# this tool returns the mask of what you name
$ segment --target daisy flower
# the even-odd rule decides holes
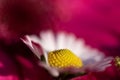
[[[75,37],[75,35],[71,33],[61,32],[55,33],[50,30],[49,31],[45,31],[41,32],[39,36],[33,35],[26,35],[24,39],[23,37],[22,40],[33,52],[40,60],[39,65],[43,67],[48,70],[48,71],[52,76],[57,77],[62,73],[66,73],[65,72],[73,74],[77,73],[88,72],[101,71],[105,70],[108,66],[112,66],[111,65],[110,63],[113,58],[111,57],[105,57],[104,53],[101,52],[96,49],[89,47],[91,46],[86,45],[83,39],[79,39]]]

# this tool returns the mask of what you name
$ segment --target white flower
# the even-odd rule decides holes
[[[49,71],[54,77],[58,77],[60,73],[62,73],[66,71],[74,73],[83,72],[87,71],[85,70],[94,71],[101,71],[105,70],[108,66],[112,66],[111,65],[110,63],[113,58],[111,57],[105,57],[105,55],[101,52],[96,49],[94,49],[89,46],[85,45],[84,40],[82,39],[77,39],[73,34],[62,32],[54,33],[50,30],[48,31],[44,31],[40,33],[39,37],[34,35],[28,36],[28,35],[23,39],[22,39],[23,41],[33,52],[40,60],[40,61],[39,65],[43,67]],[[75,61],[77,62],[76,64],[74,60],[72,60],[73,64],[77,65],[77,64],[81,66],[76,68],[75,66],[60,68],[58,68],[62,66],[62,64],[64,65],[68,64],[61,61],[60,65],[56,65],[59,67],[57,67],[54,65],[58,63],[58,61],[55,61],[57,63],[54,63],[52,67],[51,65],[53,64],[48,61],[51,60],[53,61],[55,59],[50,59],[49,56],[49,55],[51,51],[53,52],[59,50],[63,51],[64,54],[66,54],[64,50],[65,49],[70,50],[74,53],[76,57],[79,57],[79,61]],[[41,57],[43,55],[45,59],[45,61],[42,60]],[[61,60],[67,60],[62,58],[61,58]],[[68,54],[66,57],[67,57],[70,55]],[[70,66],[72,64],[71,62]],[[60,58],[59,55],[58,57]],[[80,60],[80,65],[79,63]],[[41,50],[42,48],[42,52]]]

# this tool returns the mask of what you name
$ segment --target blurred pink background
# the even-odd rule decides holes
[[[56,32],[64,30],[65,31],[75,33],[76,37],[83,38],[87,44],[104,52],[106,56],[120,56],[120,1],[118,0],[1,0],[0,3],[0,80],[44,80],[48,79],[51,80],[53,79],[51,75],[45,70],[37,65],[38,60],[28,48],[20,41],[20,37],[22,37],[27,34],[38,34],[42,30],[46,30],[51,29]],[[90,80],[119,80],[120,78],[120,72],[115,68],[117,67],[113,66],[109,68],[104,72],[98,73],[93,74],[95,78],[91,78]],[[85,79],[81,79],[81,77],[77,79],[80,80],[86,80],[89,78]]]

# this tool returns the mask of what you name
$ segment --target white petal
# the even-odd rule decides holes
[[[111,65],[110,62],[114,59],[112,57],[108,57],[104,59],[97,63],[98,65],[95,66],[98,68],[105,68],[110,65]]]
[[[56,37],[56,43],[57,47],[56,45],[57,48],[55,49],[62,49],[67,47],[65,47],[66,45],[66,40],[67,42],[66,35],[66,34],[62,32],[59,32]]]
[[[107,64],[109,65],[105,65],[105,66],[100,68],[96,68],[97,73],[98,72],[101,71],[104,71],[106,68],[111,66],[111,64]]]
[[[92,49],[91,47],[87,46],[86,45],[84,52],[83,50],[83,54],[82,52],[80,56],[81,57],[83,61],[88,60],[92,60],[93,59],[95,61],[100,61],[104,56],[104,54],[96,49]]]
[[[110,62],[114,59],[111,57],[106,57],[108,58],[104,58],[100,61],[95,61],[97,62],[94,61],[93,63],[89,63],[89,65],[85,65],[85,67],[92,71],[102,71],[106,69],[107,67],[111,66]]]
[[[59,73],[56,69],[49,66],[45,63],[41,62],[38,64],[43,67],[47,70],[48,70],[48,71],[52,76],[57,77],[59,76]]]
[[[22,41],[23,41],[32,51],[40,59],[40,56],[42,55],[41,50],[39,49],[40,48],[39,43],[37,47],[34,43],[32,43],[32,38],[30,38],[30,36],[25,36],[25,38],[23,39],[21,38]],[[33,42],[35,42],[33,41]]]
[[[68,33],[70,34],[68,34],[65,36],[67,40],[66,42],[66,46],[65,44],[66,48],[67,48],[73,51],[74,49],[73,48],[75,47],[74,44],[76,37],[75,39],[75,35]]]
[[[38,44],[37,46],[37,43],[32,42],[33,49],[33,53],[40,59],[42,57],[40,56],[44,54],[43,53],[41,49],[42,49],[40,45]]]
[[[84,56],[85,48],[85,44],[83,39],[77,39],[75,42],[74,40],[73,51],[77,56],[81,58],[82,56],[83,54]]]
[[[31,41],[38,43],[41,45],[41,42],[39,37],[35,35],[30,35],[29,37]]]
[[[53,32],[51,31],[47,31],[45,32],[41,32],[40,34],[42,45],[47,51],[50,51],[55,50],[56,46],[55,45],[55,36]]]
[[[79,57],[80,54],[79,54],[81,50],[82,46],[83,47],[84,42],[81,38],[81,40],[77,40],[75,36],[76,35],[70,34],[68,34],[66,38],[67,39],[66,43],[66,47],[72,51],[73,53]],[[80,42],[80,43],[79,44],[79,42]]]
[[[32,47],[31,39],[30,39],[28,35],[27,35],[23,38],[20,39],[29,47]]]

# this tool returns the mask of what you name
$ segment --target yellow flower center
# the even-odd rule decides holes
[[[58,50],[52,51],[48,53],[48,63],[49,63],[51,67],[62,68],[66,68],[73,67],[78,68],[82,67],[83,63],[82,65],[82,60],[74,54],[74,53],[67,49],[62,49]]]
[[[115,65],[120,68],[120,57],[118,56],[116,57],[115,58]]]

